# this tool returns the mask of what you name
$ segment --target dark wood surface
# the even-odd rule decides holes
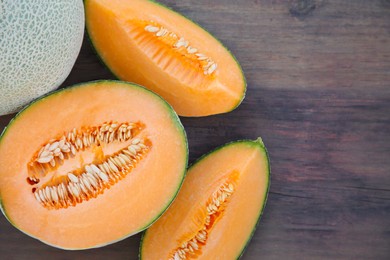
[[[227,114],[203,118],[181,118],[187,131],[190,147],[190,162],[215,147],[234,140],[262,136],[271,156],[272,182],[268,201],[263,217],[243,259],[390,259],[390,0],[351,0],[347,1],[331,0],[302,0],[298,1],[268,0],[250,0],[176,1],[171,0],[162,2],[193,19],[219,38],[236,56],[242,65],[248,81],[247,97],[236,111]],[[25,235],[13,227],[1,215],[0,220],[0,259],[137,259],[140,234],[104,248],[82,251],[64,251],[47,246]],[[85,41],[75,67],[63,86],[91,80],[114,78],[99,62],[87,41]],[[8,123],[12,116],[2,116],[0,120],[0,130]]]

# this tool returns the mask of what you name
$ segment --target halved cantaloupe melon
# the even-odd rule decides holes
[[[164,100],[150,91],[135,85],[113,81],[99,81],[80,85],[55,92],[34,102],[17,115],[3,132],[0,141],[0,203],[3,213],[12,224],[22,231],[50,245],[65,249],[83,249],[102,246],[125,238],[146,228],[163,213],[176,195],[184,177],[188,154],[186,135],[176,114]]]
[[[221,147],[202,158],[190,168],[179,195],[168,210],[145,234],[142,242],[140,255],[142,259],[152,260],[157,259],[168,259],[172,260],[187,259],[237,259],[242,253],[253,233],[264,208],[270,183],[270,170],[267,152],[262,141],[259,139],[255,141],[238,141]]]
[[[181,116],[203,116],[228,112],[237,107],[245,96],[246,83],[241,68],[230,52],[217,40],[206,31],[191,21],[177,13],[153,1],[145,0],[85,0],[86,23],[90,38],[95,48],[105,64],[109,67],[114,74],[121,79],[138,83],[156,92],[168,101]]]

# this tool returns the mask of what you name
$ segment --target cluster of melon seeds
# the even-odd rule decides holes
[[[98,147],[104,144],[109,144],[113,142],[126,143],[126,147],[120,150],[115,153],[100,159],[98,163],[94,163],[86,164],[80,169],[67,173],[56,180],[52,180],[39,187],[34,187],[32,190],[36,200],[48,209],[57,209],[69,207],[96,197],[110,187],[128,175],[137,164],[147,153],[151,147],[151,142],[147,139],[134,138],[143,128],[141,123],[106,123],[100,126],[94,127],[84,128],[78,131],[75,129],[67,133],[60,138],[52,140],[42,147],[32,159],[29,165],[30,175],[27,179],[28,183],[32,185],[37,185],[40,181],[39,175],[45,177],[56,165],[60,165],[63,161],[76,155],[77,152],[85,150],[94,146]]]
[[[203,71],[204,75],[212,75],[217,69],[217,65],[211,58],[200,52],[199,52],[197,48],[191,46],[189,42],[182,37],[177,36],[176,34],[161,26],[154,22],[151,22],[145,26],[144,30],[150,33],[152,33],[162,41],[169,45],[173,48],[176,49],[184,55],[182,56],[186,56],[194,60],[196,60]]]
[[[200,254],[201,247],[206,244],[208,236],[217,219],[222,213],[225,208],[229,198],[231,197],[234,191],[234,187],[233,182],[228,181],[222,185],[211,195],[206,204],[207,214],[204,220],[204,224],[201,228],[192,239],[186,241],[173,251],[171,255],[170,260],[176,260],[187,259],[193,257],[195,257]]]

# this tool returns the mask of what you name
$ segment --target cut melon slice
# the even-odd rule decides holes
[[[149,260],[160,259],[176,260],[181,259],[237,259],[242,253],[254,232],[256,225],[264,209],[270,183],[270,170],[267,152],[262,141],[259,139],[255,141],[239,141],[223,146],[203,157],[190,168],[186,178],[177,198],[168,210],[144,235],[141,247],[141,258]]]
[[[233,56],[222,44],[206,31],[191,21],[177,13],[155,2],[146,0],[86,0],[85,3],[87,28],[92,42],[103,61],[118,78],[140,84],[156,92],[168,101],[181,116],[204,116],[221,113],[229,112],[238,106],[244,97],[246,86],[244,76],[239,65]]]
[[[34,102],[16,116],[2,134],[0,141],[0,197],[2,211],[11,223],[20,230],[50,245],[65,249],[83,249],[102,246],[125,238],[146,228],[162,214],[176,195],[184,177],[188,154],[186,136],[182,126],[176,114],[165,101],[150,91],[135,85],[114,81],[99,81],[84,84],[58,91]]]

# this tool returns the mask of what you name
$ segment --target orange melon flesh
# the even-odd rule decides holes
[[[104,62],[118,78],[143,85],[159,94],[171,104],[180,116],[203,116],[227,112],[238,106],[244,97],[246,85],[240,66],[230,52],[217,40],[203,29],[186,18],[175,12],[154,2],[145,0],[85,0],[86,23],[90,38],[96,50]],[[211,59],[217,66],[216,71],[206,76],[200,64],[206,62],[197,60],[196,52],[202,54]],[[167,30],[167,35],[157,37],[155,32],[150,32],[145,29],[147,25],[153,25]],[[184,38],[196,53],[190,54],[185,47],[177,48],[173,46],[180,38]]]
[[[220,204],[218,209],[219,215],[207,229],[207,240],[198,243],[198,249],[192,248],[194,253],[187,253],[186,259],[237,259],[241,254],[254,231],[255,227],[264,207],[269,186],[269,167],[267,153],[261,140],[253,141],[239,141],[222,147],[202,158],[189,169],[187,176],[177,198],[167,212],[153,225],[146,232],[142,242],[141,257],[148,260],[159,259],[183,259],[174,255],[184,242],[191,240],[197,233],[205,227],[205,218],[208,214],[205,205],[210,202],[210,196],[224,183],[231,183],[234,189],[230,197]]]
[[[164,100],[144,88],[130,84],[113,81],[97,81],[58,91],[35,102],[18,114],[3,133],[0,142],[0,198],[2,211],[10,222],[21,231],[50,245],[65,249],[83,249],[102,246],[123,239],[144,229],[160,216],[174,198],[183,180],[187,162],[187,143],[183,128],[176,114]],[[147,153],[125,177],[105,190],[103,194],[69,207],[56,209],[43,207],[32,194],[32,187],[26,180],[29,174],[28,163],[40,147],[52,138],[56,138],[66,132],[84,127],[97,125],[107,122],[142,122],[144,127],[135,137],[140,138],[147,138],[150,149]],[[63,176],[70,168],[77,169],[99,157],[107,155],[127,146],[134,138],[122,143],[102,144],[100,149],[86,149],[49,172],[48,175]],[[35,186],[44,185],[44,181],[51,181],[42,177],[42,181]]]

